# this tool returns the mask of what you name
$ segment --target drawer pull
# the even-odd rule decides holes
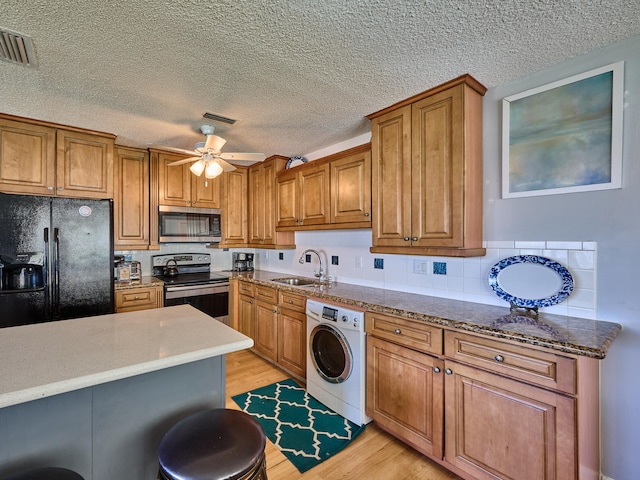
[[[292,304],[294,303],[293,300],[288,300],[290,301],[287,303]]]
[[[398,335],[401,334],[401,329],[396,329],[395,328],[394,333]]]
[[[504,361],[504,357],[500,355],[496,355],[494,358],[496,362],[502,363]]]
[[[433,372],[436,373],[440,373],[441,371],[439,367],[433,367]]]
[[[446,368],[445,370],[445,374],[448,375],[452,375],[453,372],[452,371],[450,368]]]
[[[404,241],[408,241],[411,239],[408,237],[404,237],[403,239]]]
[[[139,300],[140,297],[136,295],[135,297],[134,295],[134,300]]]

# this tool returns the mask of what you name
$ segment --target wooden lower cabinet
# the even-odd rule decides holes
[[[278,320],[278,311],[276,305],[271,301],[258,299],[255,303],[255,326],[254,339],[256,351],[265,357],[277,363],[278,354],[277,356]]]
[[[367,345],[367,413],[381,427],[465,479],[474,480],[514,479],[521,480],[599,480],[599,364],[596,359],[567,355],[543,348],[523,346],[514,342],[451,330],[403,318],[368,312],[366,317]]]
[[[306,316],[304,312],[295,311],[283,308],[278,308],[278,352],[277,363],[290,372],[295,374],[299,377],[304,378],[306,374]]]
[[[115,311],[118,313],[141,310],[148,309],[159,308],[164,305],[163,286],[152,286],[148,287],[129,288],[115,291]]]
[[[367,388],[366,407],[367,413],[377,424],[423,453],[438,458],[442,458],[443,450],[443,361],[432,356],[422,353],[370,336],[367,339]]]
[[[576,442],[574,432],[574,420],[576,413],[576,402],[573,398],[507,378],[476,368],[445,360],[445,394],[446,402],[445,419],[446,429],[445,460],[476,479],[561,480],[576,478]]]

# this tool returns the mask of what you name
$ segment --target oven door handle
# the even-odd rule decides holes
[[[169,286],[165,285],[165,299],[172,299],[186,297],[222,294],[229,292],[229,283],[224,283],[222,284],[217,284],[214,286],[210,285],[188,286]]]

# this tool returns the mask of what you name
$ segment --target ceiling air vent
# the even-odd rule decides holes
[[[231,125],[236,124],[237,120],[226,117],[219,115],[207,112],[203,115],[203,118],[205,118],[216,121],[229,124]]]
[[[15,32],[6,29],[0,28],[0,60],[31,67],[35,67],[36,62],[32,39],[28,36]]]

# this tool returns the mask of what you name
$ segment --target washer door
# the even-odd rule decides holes
[[[353,366],[353,356],[349,345],[344,335],[338,330],[326,324],[321,324],[313,328],[309,336],[309,346],[310,356],[316,371],[327,382],[336,384],[344,382],[351,374]]]

